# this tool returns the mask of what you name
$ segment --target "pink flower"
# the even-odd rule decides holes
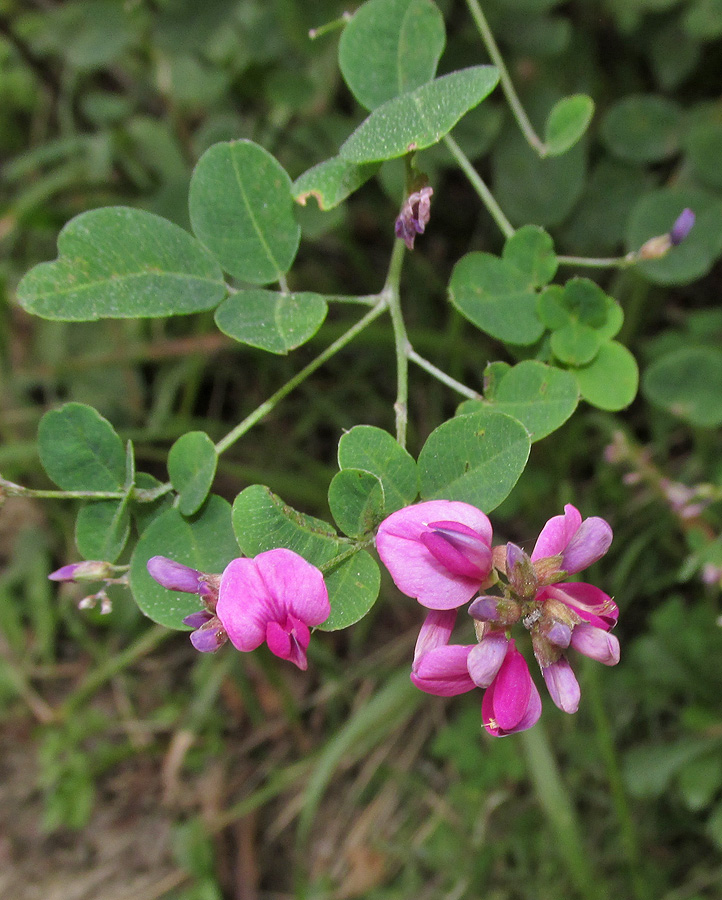
[[[564,509],[564,514],[549,519],[541,531],[531,555],[532,562],[545,558],[561,555],[561,563],[559,567],[566,575],[576,573],[586,568],[601,558],[608,550],[612,540],[612,530],[606,521],[598,517],[593,517],[583,520],[578,510],[568,503]]]
[[[239,651],[251,651],[266,642],[272,653],[293,663],[303,670],[307,668],[306,653],[310,638],[310,628],[324,622],[331,613],[327,590],[320,570],[292,551],[280,548],[264,552],[252,559],[244,558],[235,559],[226,568],[221,578],[216,613],[229,639]]]
[[[253,558],[239,558],[232,561],[220,576],[203,573],[164,557],[155,557],[148,561],[148,571],[155,580],[168,589],[199,594],[206,608],[186,617],[183,622],[195,629],[190,637],[195,648],[202,652],[214,652],[229,639],[237,649],[245,652],[255,649],[265,641],[275,655],[292,662],[304,671],[307,667],[306,651],[310,640],[310,627],[321,624],[331,614],[327,591],[321,571],[293,551],[280,548],[264,552]]]
[[[469,601],[489,577],[492,566],[491,544],[492,530],[489,520],[481,510],[464,502],[439,500],[423,502],[397,511],[382,522],[378,530],[376,545],[380,557],[389,571],[396,585],[404,594],[415,598],[423,605],[431,609],[444,610],[454,609]]]
[[[516,648],[515,643],[500,631],[484,632],[480,642],[474,645],[456,645],[447,643],[457,615],[456,610],[430,611],[425,620],[417,641],[411,680],[420,689],[428,693],[443,696],[451,696],[472,690],[475,686],[486,689],[482,702],[482,719],[485,729],[494,736],[501,736],[530,728],[535,724],[541,713],[541,700],[537,689],[532,680],[525,660]]]

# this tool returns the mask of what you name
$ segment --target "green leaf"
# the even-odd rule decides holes
[[[169,591],[158,584],[147,572],[147,562],[152,556],[161,555],[206,573],[222,573],[230,561],[240,555],[231,523],[231,508],[227,501],[217,496],[211,495],[198,513],[191,517],[185,517],[175,508],[164,511],[148,525],[140,537],[132,556],[130,566],[130,585],[133,595],[141,610],[154,621],[169,628],[183,629],[182,618],[202,608],[198,595]]]
[[[498,70],[492,66],[477,66],[460,70],[427,83],[413,91],[399,96],[378,107],[350,136],[340,148],[340,155],[352,163],[366,163],[391,159],[431,146],[448,133],[465,113],[476,106],[491,92],[498,82]]]
[[[687,155],[692,167],[693,172],[702,183],[716,189],[722,188],[722,173],[720,169],[720,159],[722,159],[722,124],[714,121],[701,123],[691,129],[685,140]]]
[[[330,483],[328,495],[329,508],[340,530],[350,537],[362,537],[371,532],[384,518],[384,491],[381,481],[372,473],[360,469],[346,468],[336,474]]]
[[[359,8],[343,31],[339,45],[339,64],[344,80],[358,101],[368,109],[373,109],[396,96],[411,91],[433,79],[445,42],[444,18],[432,0],[369,0]]]
[[[601,135],[609,150],[617,157],[629,162],[641,163],[658,162],[668,158],[678,152],[682,128],[682,114],[679,105],[661,95],[629,95],[618,101],[606,112],[601,125]]]
[[[458,261],[454,267],[449,285],[449,296],[452,303],[461,314],[480,329],[493,337],[512,344],[527,345],[535,342],[542,335],[544,328],[536,313],[536,294],[529,284],[529,278],[510,262],[485,253],[474,252],[468,254]]]
[[[384,510],[387,515],[412,503],[418,495],[418,473],[415,460],[409,454],[388,432],[374,426],[358,425],[344,433],[339,442],[338,453],[338,461],[341,469],[360,469],[373,474],[379,479],[383,487],[384,497]]]
[[[331,606],[331,613],[328,619],[318,627],[322,631],[332,631],[348,627],[361,619],[373,606],[378,596],[380,584],[380,572],[378,564],[366,551],[360,550],[324,575]]]
[[[424,499],[462,500],[489,512],[501,503],[508,495],[524,469],[530,452],[530,438],[524,426],[513,417],[494,411],[484,411],[468,415],[459,416],[444,423],[433,431],[422,448],[418,461],[421,485],[421,494]]]
[[[573,320],[560,329],[553,331],[550,338],[550,345],[555,357],[561,362],[574,366],[580,366],[591,362],[597,354],[603,342],[598,332],[590,326],[576,320]]]
[[[591,121],[594,111],[594,101],[589,96],[582,94],[577,94],[560,99],[553,107],[546,121],[545,134],[546,156],[558,156],[564,154],[578,142],[586,131]]]
[[[706,427],[715,427],[722,424],[722,351],[715,348],[688,347],[676,350],[663,356],[650,365],[644,374],[642,385],[644,395],[652,403],[697,426]]]
[[[217,143],[206,151],[197,163],[192,176],[189,195],[189,210],[194,233],[216,258],[227,273],[251,283],[263,285],[277,280],[288,271],[296,255],[300,238],[300,228],[294,219],[291,180],[283,168],[267,150],[248,140]]]
[[[80,553],[86,560],[100,560],[114,563],[123,551],[130,532],[130,519],[127,498],[120,501],[97,501],[86,504],[80,508],[75,524],[75,542]]]
[[[628,349],[614,340],[602,345],[596,357],[589,365],[574,370],[582,397],[589,403],[597,408],[609,411],[617,411],[629,405],[636,396],[639,378],[637,363]]]
[[[40,422],[38,430],[38,448],[41,462],[49,477],[63,490],[115,491],[123,490],[126,474],[126,453],[121,440],[110,423],[91,407],[73,402],[45,414]]]
[[[636,204],[629,219],[626,232],[627,248],[635,252],[651,237],[667,233],[684,208],[689,207],[695,212],[696,222],[688,236],[677,246],[673,247],[663,258],[639,263],[636,268],[649,280],[658,284],[684,284],[695,281],[710,271],[722,248],[722,200],[702,190],[690,187],[680,188],[660,188],[645,195]]]
[[[340,543],[336,533],[329,524],[321,520],[298,512],[286,504],[268,488],[262,485],[251,485],[237,496],[233,505],[233,527],[240,547],[247,556],[254,556],[261,552],[278,547],[289,548],[314,565],[321,566],[339,553]]]
[[[88,211],[74,218],[63,228],[58,237],[58,260],[37,265],[27,273],[18,286],[17,295],[22,306],[28,311],[44,318],[72,321],[90,321],[105,317],[116,318],[154,317],[197,312],[215,307],[225,295],[226,287],[220,268],[207,251],[187,232],[165,219],[144,211],[122,207],[110,207]]]
[[[320,209],[325,211],[335,208],[367,181],[379,170],[379,164],[356,165],[337,156],[317,164],[305,172],[294,181],[292,188],[294,198],[300,205],[305,206],[309,196],[314,196]]]
[[[571,279],[565,284],[562,299],[563,304],[569,312],[571,319],[596,329],[606,326],[608,312],[607,295],[596,283],[586,278],[576,277]]]
[[[490,399],[492,408],[497,411],[508,414],[522,423],[528,431],[533,442],[545,437],[561,426],[573,413],[578,403],[579,393],[577,381],[572,373],[532,360],[526,360],[508,369],[498,382]],[[458,412],[462,414],[473,413],[483,408],[481,401],[469,400],[460,405]]]
[[[258,289],[237,292],[226,299],[219,307],[215,314],[215,321],[220,330],[237,341],[274,353],[282,355],[306,342],[317,332],[324,320],[328,310],[327,303],[321,295],[309,292],[295,293],[281,293]]]
[[[575,206],[585,185],[586,171],[586,153],[583,143],[579,143],[563,156],[543,159],[529,146],[517,127],[507,126],[494,146],[491,157],[494,196],[512,223],[519,224],[532,223],[545,227],[556,226],[565,220]]]
[[[526,225],[517,230],[506,240],[503,250],[502,256],[505,261],[514,265],[516,269],[526,276],[530,287],[542,287],[552,280],[558,268],[558,263],[554,248],[553,240],[548,233],[538,226]]]
[[[693,811],[698,811],[702,810],[711,804],[722,786],[722,760],[719,753],[715,753],[697,758],[687,763],[679,773],[679,787],[687,808]]]
[[[720,737],[691,737],[686,734],[683,739],[666,745],[648,744],[640,744],[627,753],[624,762],[624,776],[632,796],[640,798],[656,798],[667,792],[672,780],[683,768],[694,760],[713,751],[719,751]]]
[[[214,480],[218,457],[213,442],[206,433],[199,431],[186,433],[176,440],[170,449],[167,463],[170,480],[178,495],[178,508],[183,515],[190,516],[197,512],[207,497]]]

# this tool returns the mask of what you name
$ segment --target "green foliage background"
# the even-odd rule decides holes
[[[566,501],[610,520],[616,534],[612,550],[589,578],[616,596],[623,661],[615,671],[581,666],[583,707],[570,719],[545,702],[543,727],[559,761],[560,783],[548,775],[546,799],[531,791],[545,749],[481,735],[477,697],[444,702],[415,693],[406,679],[419,611],[384,582],[381,603],[351,632],[314,638],[313,676],[301,680],[260,654],[197,659],[182,637],[150,626],[121,589],[108,616],[76,610],[83,590],[49,587],[46,572],[76,557],[73,504],[8,501],[2,512],[0,708],[9,734],[34,717],[34,766],[24,776],[42,795],[42,825],[48,833],[93,827],[109,776],[148,763],[146,791],[156,795],[179,734],[192,736],[178,768],[185,785],[167,811],[175,836],[155,874],[180,873],[175,897],[232,897],[235,823],[251,821],[259,890],[306,896],[549,898],[564,896],[714,900],[722,889],[722,632],[719,626],[720,579],[699,577],[722,567],[720,437],[722,385],[720,288],[722,117],[722,8],[710,0],[493,0],[482,4],[526,109],[539,130],[560,97],[586,92],[597,107],[586,137],[565,155],[540,161],[524,142],[498,91],[453,130],[514,225],[547,228],[559,254],[605,256],[626,252],[668,229],[678,204],[694,207],[698,225],[675,256],[595,277],[626,313],[619,340],[634,353],[642,372],[642,396],[620,414],[586,407],[536,445],[521,481],[495,514],[496,537],[525,543]],[[31,487],[49,487],[35,444],[41,415],[69,401],[93,405],[134,446],[138,465],[162,482],[168,447],[186,432],[203,432],[216,441],[355,321],[342,305],[335,306],[306,345],[288,355],[270,355],[218,332],[207,303],[188,316],[72,323],[32,319],[16,303],[16,284],[34,264],[55,258],[58,231],[75,215],[113,204],[144,210],[189,228],[188,193],[194,163],[217,141],[250,139],[274,155],[293,179],[334,155],[365,114],[340,78],[337,31],[309,40],[308,31],[343,14],[336,0],[216,0],[21,2],[0,2],[1,306],[0,472]],[[297,508],[324,518],[340,435],[360,422],[393,431],[393,340],[377,323],[291,395],[246,440],[218,459],[213,490],[229,500],[259,481]],[[470,324],[445,297],[456,260],[470,251],[501,255],[504,241],[443,145],[433,145],[417,158],[434,186],[432,221],[404,271],[403,302],[413,346],[441,369],[479,388],[488,362],[522,360]],[[342,295],[376,292],[387,266],[404,171],[398,160],[385,163],[346,203],[321,212],[313,199],[293,211],[303,236],[292,291]],[[454,413],[455,401],[441,384],[416,371],[412,385],[409,448],[416,457],[433,429]],[[464,3],[439,1],[449,35],[438,73],[488,63]],[[575,870],[557,836],[572,807],[590,871]],[[700,489],[705,511],[688,516],[669,485]],[[209,814],[204,777],[221,759],[221,799]],[[122,446],[116,446],[116,484],[125,477]],[[91,541],[97,523],[87,521],[77,541]],[[74,663],[66,681],[44,679]],[[298,345],[281,334],[275,354]]]

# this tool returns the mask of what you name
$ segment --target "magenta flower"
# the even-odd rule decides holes
[[[516,648],[514,641],[507,638],[503,631],[487,631],[483,628],[480,642],[473,645],[457,645],[448,643],[457,614],[456,610],[434,611],[427,615],[417,641],[411,679],[418,688],[428,693],[443,696],[453,696],[479,687],[486,690],[482,702],[482,719],[485,729],[494,736],[501,736],[528,729],[535,724],[541,713],[541,700],[537,689],[532,680],[525,660]]]
[[[222,575],[206,574],[164,557],[155,557],[148,561],[148,571],[155,580],[168,589],[199,594],[206,608],[186,617],[183,622],[195,629],[190,636],[193,647],[202,652],[214,652],[228,640],[238,649],[245,652],[255,649],[265,641],[276,656],[291,661],[304,671],[307,667],[306,651],[310,640],[310,628],[322,623],[331,614],[327,591],[321,571],[293,551],[280,548],[264,552],[253,558],[238,558],[229,563]]]
[[[488,517],[477,508],[463,502],[439,500],[420,503],[395,512],[382,522],[378,530],[376,545],[380,557],[389,571],[396,585],[404,594],[415,598],[429,609],[446,610],[457,608],[470,600],[486,581],[492,570],[491,540],[492,530]]]
[[[216,611],[228,637],[237,649],[245,652],[255,649],[264,642],[276,656],[290,661],[304,671],[307,667],[306,653],[310,638],[310,626],[316,626],[328,619],[330,608],[327,591],[321,571],[291,550],[278,548],[264,552],[252,559],[244,558],[235,559],[227,567],[222,575]]]

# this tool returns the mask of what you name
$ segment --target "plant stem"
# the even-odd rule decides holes
[[[564,265],[594,268],[623,268],[631,265],[637,260],[630,255],[618,257],[595,258],[559,255],[556,259],[560,265]]]
[[[506,238],[514,234],[515,230],[513,226],[506,217],[491,192],[476,171],[470,161],[453,138],[448,134],[442,139],[464,172],[494,220]]]
[[[254,425],[272,411],[277,404],[340,350],[353,340],[355,336],[362,331],[386,310],[388,303],[386,295],[383,291],[376,305],[339,338],[331,344],[313,360],[242,421],[215,445],[216,453],[221,454],[231,446]]]
[[[401,446],[405,448],[408,417],[408,354],[411,349],[401,309],[399,287],[405,248],[404,242],[396,238],[394,245],[385,284],[382,293],[388,306],[392,322],[396,355],[397,375],[397,396],[394,406],[396,421],[396,439]]]
[[[407,353],[408,359],[416,364],[437,379],[458,393],[470,399],[481,400],[482,395],[453,378],[414,351],[411,347]]]
[[[585,691],[590,701],[600,755],[604,762],[616,814],[620,829],[620,840],[627,865],[634,896],[639,900],[653,900],[651,886],[645,877],[643,862],[640,854],[636,831],[628,803],[609,721],[602,701],[596,667],[591,664],[585,666]]]
[[[540,721],[531,729],[520,733],[519,737],[526,759],[528,772],[541,807],[557,838],[557,844],[570,876],[581,896],[587,900],[598,900],[602,892],[598,890],[595,876],[589,863],[589,855],[581,840],[579,826],[571,799],[563,781],[545,731]]]
[[[485,17],[477,0],[466,0],[468,8],[481,36],[483,42],[492,61],[499,71],[501,88],[524,137],[542,159],[547,155],[548,149],[546,145],[538,136],[521,104],[512,82],[507,68]]]
[[[0,493],[9,496],[16,496],[31,497],[41,499],[88,499],[97,500],[122,499],[127,496],[127,491],[103,491],[81,490],[72,491],[33,489],[24,487],[0,477]]]

